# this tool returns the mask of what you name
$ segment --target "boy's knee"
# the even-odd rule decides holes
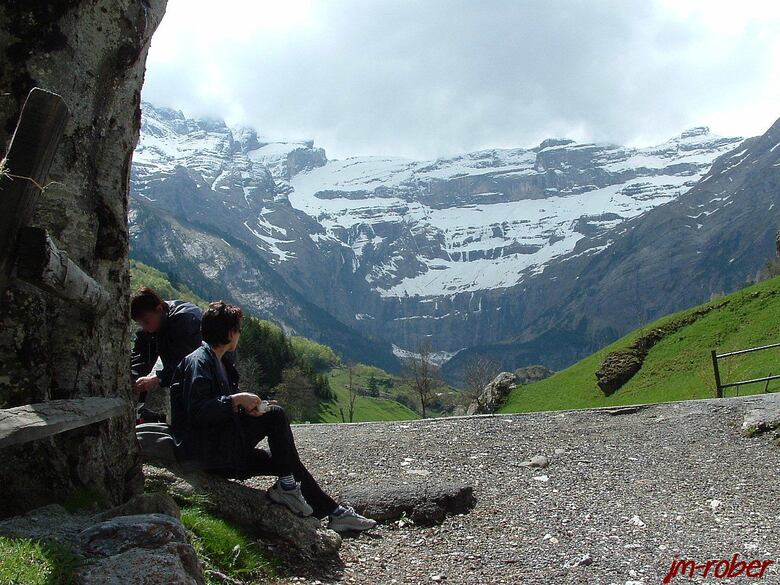
[[[285,411],[281,406],[275,405],[271,405],[268,411],[262,416],[268,417],[272,420],[278,422],[289,423],[288,418]]]

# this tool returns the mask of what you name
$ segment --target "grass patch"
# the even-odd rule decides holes
[[[631,333],[607,347],[547,379],[515,389],[500,412],[522,412],[610,406],[715,397],[710,350],[717,349],[719,353],[763,345],[780,341],[780,276],[708,303],[716,307],[692,323],[669,335],[651,348],[640,371],[612,396],[606,397],[596,384],[595,374],[607,353],[627,346],[644,332],[692,312],[695,308],[665,317]],[[780,348],[729,358],[720,361],[721,377],[724,383],[780,373]],[[725,390],[727,396],[764,393],[764,383]],[[773,382],[768,387],[769,391],[780,389],[780,384]]]
[[[81,566],[82,560],[61,546],[50,545],[27,539],[13,539],[0,536],[0,585],[70,585],[74,580],[76,571]]]
[[[264,551],[248,536],[224,520],[197,506],[188,506],[181,509],[181,521],[190,532],[192,544],[202,561],[205,568],[215,570],[248,583],[259,583],[276,576],[277,568],[273,561],[267,558]]]

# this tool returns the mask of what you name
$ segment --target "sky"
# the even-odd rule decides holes
[[[149,102],[182,110],[186,115],[223,118],[230,124],[248,126],[273,139],[314,139],[333,159],[359,155],[391,155],[428,159],[487,148],[531,147],[550,136],[640,146],[660,143],[688,128],[705,124],[720,135],[749,136],[763,133],[780,115],[780,1],[769,0],[318,0],[169,0],[167,13],[152,41],[143,96]]]

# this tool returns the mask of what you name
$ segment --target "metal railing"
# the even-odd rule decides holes
[[[723,384],[721,380],[718,360],[734,356],[780,347],[780,343],[776,343],[763,346],[718,354],[716,350],[712,350],[711,354],[718,399],[723,397],[723,391],[725,388],[736,387],[755,383],[766,382],[765,392],[767,391],[769,381],[773,380],[780,379],[780,375],[770,375],[763,377]]]

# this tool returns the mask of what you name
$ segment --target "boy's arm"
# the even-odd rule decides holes
[[[185,389],[184,404],[191,424],[198,426],[207,426],[228,423],[233,417],[233,403],[230,395],[219,395],[218,384],[206,369],[196,363],[191,368],[187,368],[184,374],[189,378],[189,383],[184,382]]]
[[[151,343],[148,335],[139,329],[136,333],[131,356],[131,379],[133,383],[139,378],[150,374],[158,358],[157,352],[151,349]]]

